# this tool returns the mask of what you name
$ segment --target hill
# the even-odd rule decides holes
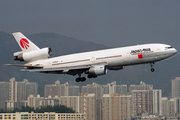
[[[179,70],[180,72],[180,66],[179,62],[180,60],[180,56],[178,55],[169,59],[156,63],[153,67],[157,70],[153,73],[150,72],[150,65],[141,65],[125,67],[123,70],[117,71],[108,71],[107,75],[96,77],[98,78],[88,80],[84,82],[77,83],[74,81],[75,77],[67,75],[44,74],[39,73],[19,72],[20,68],[15,67],[3,66],[3,64],[10,63],[21,63],[13,60],[13,53],[21,50],[20,49],[12,35],[4,32],[0,32],[0,38],[1,42],[0,47],[0,52],[1,56],[0,61],[0,81],[8,81],[10,78],[15,77],[17,81],[22,81],[25,77],[31,82],[38,82],[39,88],[39,93],[43,96],[44,86],[46,84],[53,84],[56,80],[60,80],[62,84],[63,83],[67,82],[81,86],[83,85],[90,84],[94,82],[101,84],[106,84],[110,82],[115,81],[119,84],[128,84],[126,85],[135,84],[139,84],[140,81],[143,81],[148,84],[153,84],[155,89],[163,89],[163,96],[170,96],[171,92],[171,80],[180,75]],[[52,57],[66,54],[82,52],[91,50],[95,50],[107,48],[106,46],[93,43],[89,42],[86,42],[72,38],[53,33],[37,33],[39,34],[27,35],[30,40],[32,40],[35,44],[41,48],[46,47],[51,47],[53,51]]]

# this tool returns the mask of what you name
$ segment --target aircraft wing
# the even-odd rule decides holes
[[[107,63],[106,62],[102,62],[100,63],[96,63],[84,65],[71,66],[63,67],[49,68],[35,69],[31,69],[27,71],[32,72],[49,72],[58,71],[62,71],[64,73],[75,70],[84,70],[88,69],[93,66],[98,65],[107,65]]]
[[[38,65],[34,66],[30,65],[16,64],[4,64],[7,66],[11,66],[24,67],[28,69],[40,69],[44,67],[40,65]]]
[[[79,65],[81,66],[76,66],[62,67],[50,68],[36,69],[31,69],[27,71],[32,72],[40,72],[53,71],[65,71],[74,70],[83,69],[87,69],[91,67],[88,65]]]

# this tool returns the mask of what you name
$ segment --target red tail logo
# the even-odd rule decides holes
[[[29,43],[27,39],[23,38],[20,40],[20,44],[22,48],[27,49],[28,49],[29,45]]]

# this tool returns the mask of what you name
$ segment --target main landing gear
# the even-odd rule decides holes
[[[75,81],[78,82],[82,81],[80,82],[82,82],[86,80],[86,78],[84,77],[79,77],[78,79],[77,77]]]
[[[81,82],[80,81],[82,82],[87,80],[86,79],[85,77],[81,77],[81,74],[77,74],[79,75],[78,79],[77,77],[75,81],[77,82]]]
[[[89,80],[91,78],[96,78],[98,76],[94,76],[88,75]]]
[[[156,70],[153,68],[153,64],[155,63],[150,63],[151,68],[151,72],[154,72]]]

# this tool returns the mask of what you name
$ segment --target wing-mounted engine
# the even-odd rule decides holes
[[[14,60],[23,61],[27,61],[27,62],[35,60],[43,59],[47,58],[52,55],[52,51],[51,48],[42,48],[42,49],[26,52],[22,51],[14,53],[14,58],[15,56]]]
[[[84,73],[89,74],[89,77],[96,77],[100,75],[103,75],[107,73],[107,67],[104,65],[94,65],[96,66],[91,66],[93,67],[89,68],[89,70],[88,70]]]

